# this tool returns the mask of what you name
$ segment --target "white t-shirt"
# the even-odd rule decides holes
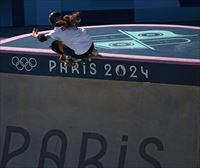
[[[75,51],[75,54],[80,55],[85,53],[88,51],[92,44],[92,40],[91,39],[84,28],[74,27],[67,28],[61,27],[55,27],[54,30],[50,31],[47,35],[56,40],[62,41],[64,44]]]

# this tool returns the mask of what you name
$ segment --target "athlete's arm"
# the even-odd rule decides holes
[[[50,37],[48,34],[38,34],[38,29],[34,28],[33,27],[32,36],[32,37],[36,38],[41,42],[47,41]]]

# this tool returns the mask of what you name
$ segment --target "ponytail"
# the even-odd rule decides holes
[[[69,27],[67,22],[63,20],[59,20],[55,22],[54,25],[54,26],[59,27],[63,27],[61,26],[68,27]]]
[[[62,25],[65,27],[76,26],[81,22],[80,13],[81,12],[74,12],[74,13],[70,15],[65,15],[63,18],[64,23],[63,21],[64,24]]]
[[[54,26],[59,27],[63,26],[64,27],[66,28],[76,26],[81,22],[80,16],[80,12],[74,12],[74,13],[70,15],[66,15],[62,18],[64,19],[59,20],[54,23]]]

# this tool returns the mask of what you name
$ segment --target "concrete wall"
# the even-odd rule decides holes
[[[154,167],[159,168],[199,168],[199,156],[200,118],[199,114],[200,104],[199,94],[200,90],[199,86],[192,86],[130,82],[55,77],[51,77],[9,74],[1,73],[0,76],[0,139],[0,168],[17,168],[26,167],[35,168],[39,167],[50,168],[60,167],[77,168],[91,167],[106,168],[150,168]]]

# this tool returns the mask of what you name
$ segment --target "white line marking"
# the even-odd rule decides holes
[[[154,48],[144,43],[133,36],[119,29],[118,31],[126,35],[134,40],[144,46],[152,50],[156,50]]]

